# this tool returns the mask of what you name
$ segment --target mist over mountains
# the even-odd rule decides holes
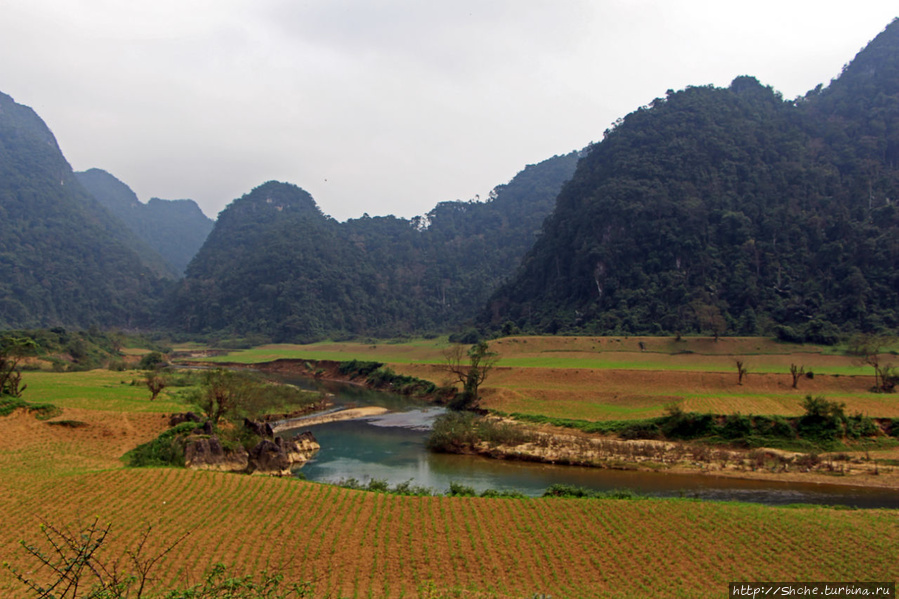
[[[107,172],[97,168],[75,173],[79,181],[102,205],[125,224],[135,235],[146,243],[165,260],[174,275],[182,276],[189,262],[200,248],[213,227],[214,222],[205,215],[193,200],[164,200],[152,197],[146,204],[140,202],[131,188]]]
[[[73,174],[49,129],[33,111],[0,93],[0,327],[44,326],[158,328],[195,335],[253,336],[261,340],[308,341],[329,337],[390,336],[457,331],[474,323],[485,332],[777,334],[785,339],[827,341],[846,331],[896,330],[899,325],[899,188],[899,24],[894,20],[829,84],[790,102],[749,75],[737,77],[728,88],[694,87],[669,92],[621,120],[590,148],[528,166],[483,202],[442,202],[421,218],[365,217],[340,223],[322,213],[310,195],[292,183],[266,182],[231,203],[214,224],[190,201],[139,200],[125,183],[99,168]]]

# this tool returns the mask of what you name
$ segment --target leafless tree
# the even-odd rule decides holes
[[[736,360],[735,363],[737,368],[738,374],[738,384],[741,385],[744,377],[748,372],[748,368],[745,365],[743,360]]]
[[[799,366],[795,364],[791,363],[790,367],[790,371],[792,378],[792,388],[798,388],[798,381],[800,377],[804,374],[804,366]]]

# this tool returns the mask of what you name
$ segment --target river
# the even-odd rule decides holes
[[[408,481],[414,485],[429,487],[438,492],[445,492],[453,482],[472,487],[480,492],[486,489],[515,490],[531,496],[539,496],[551,484],[564,483],[600,491],[626,489],[642,494],[663,497],[687,497],[707,500],[755,502],[773,505],[797,504],[842,505],[859,508],[899,508],[899,494],[896,490],[834,485],[736,479],[697,474],[625,471],[498,460],[475,456],[429,453],[424,446],[430,424],[443,410],[396,395],[377,392],[349,385],[325,384],[318,388],[335,394],[336,406],[357,406],[376,405],[388,408],[390,412],[369,418],[308,426],[297,423],[297,427],[280,434],[290,436],[299,430],[312,430],[322,449],[299,471],[310,481],[333,483],[354,479],[364,484],[373,479],[386,480],[391,486]],[[289,381],[308,387],[310,381]]]

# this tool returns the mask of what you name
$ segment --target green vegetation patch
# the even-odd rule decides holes
[[[197,423],[187,422],[178,425],[162,433],[155,439],[147,443],[142,444],[126,453],[123,459],[129,467],[167,466],[184,467],[185,461],[183,439],[197,428]]]
[[[462,412],[450,411],[438,417],[434,422],[431,433],[426,442],[427,449],[435,452],[456,453],[464,453],[471,450],[477,445],[485,442],[490,446],[505,445],[517,445],[529,442],[535,438],[534,434],[514,425],[497,421],[471,412]]]
[[[863,443],[885,435],[899,436],[899,418],[881,423],[861,414],[847,415],[844,410],[845,404],[818,397],[807,396],[801,404],[805,414],[795,417],[746,415],[737,413],[724,415],[707,413],[685,412],[676,406],[670,406],[665,416],[639,420],[600,421],[596,422],[517,413],[507,415],[517,420],[575,429],[594,434],[616,434],[625,439],[652,439],[685,440],[729,444],[746,447],[772,447],[793,451],[830,451],[848,449],[854,444]],[[447,435],[449,439],[457,437],[463,442],[471,445],[478,442],[479,429],[475,425],[462,426],[457,424]],[[434,443],[442,443],[441,436]]]
[[[155,401],[149,401],[150,393],[145,385],[145,373],[133,371],[119,372],[104,370],[92,370],[80,372],[54,373],[46,372],[29,372],[26,376],[28,397],[36,401],[51,403],[62,408],[75,408],[92,410],[155,413],[168,413],[182,411],[184,407],[183,403],[165,394],[160,395]]]
[[[40,420],[47,420],[61,414],[62,410],[58,407],[52,404],[46,403],[31,403],[18,398],[3,395],[0,399],[0,416],[7,416],[17,409],[24,409]]]

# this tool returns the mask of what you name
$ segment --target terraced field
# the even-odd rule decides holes
[[[893,395],[869,392],[874,383],[873,370],[835,348],[807,345],[784,344],[761,338],[705,338],[593,337],[513,337],[491,341],[490,348],[502,357],[482,389],[484,407],[502,411],[597,421],[661,416],[669,404],[677,404],[686,411],[775,415],[800,415],[802,398],[810,394],[846,403],[847,414],[860,413],[875,417],[899,418],[899,403]],[[402,343],[321,343],[306,345],[271,345],[218,357],[212,360],[256,363],[279,359],[344,360],[356,359],[382,361],[398,372],[441,383],[448,382],[440,366],[445,339]],[[802,376],[794,390],[789,365],[803,366],[812,376]],[[739,384],[735,363],[739,358],[750,372]],[[889,364],[892,354],[885,354],[884,362]]]
[[[23,537],[35,540],[40,519],[66,524],[89,521],[95,514],[114,525],[110,556],[133,545],[144,525],[152,524],[151,549],[159,549],[190,531],[156,572],[160,585],[196,581],[208,564],[221,561],[239,573],[275,569],[293,580],[313,581],[317,596],[415,597],[420,596],[526,597],[538,592],[560,597],[721,597],[729,580],[894,580],[899,572],[899,515],[894,511],[840,511],[817,508],[768,508],[754,505],[701,503],[683,500],[639,500],[507,499],[389,496],[291,480],[169,469],[129,470],[116,465],[115,455],[126,438],[135,441],[153,431],[154,418],[143,415],[134,431],[67,440],[54,428],[21,413],[0,420],[2,482],[0,508],[6,516],[0,538],[0,554],[21,569],[29,567],[15,541]],[[0,579],[0,594],[5,597],[26,596],[5,571]],[[83,413],[92,427],[110,427],[117,420],[99,412],[96,421]],[[46,452],[72,455],[71,461],[46,463]]]
[[[852,511],[811,507],[777,508],[746,504],[703,503],[685,500],[611,500],[403,497],[363,492],[294,480],[172,469],[126,469],[119,459],[125,451],[156,436],[166,425],[165,413],[185,408],[167,395],[150,404],[146,390],[129,382],[138,374],[97,372],[68,374],[26,373],[28,401],[52,401],[64,408],[59,420],[77,421],[77,427],[49,424],[21,411],[0,419],[0,507],[5,519],[0,531],[0,556],[18,569],[32,569],[17,541],[38,541],[40,521],[76,527],[97,517],[112,524],[109,556],[121,555],[151,525],[150,549],[160,549],[189,532],[155,571],[157,588],[197,581],[205,569],[220,561],[234,573],[253,574],[266,569],[282,572],[288,580],[312,582],[318,597],[531,597],[537,593],[560,597],[723,597],[729,581],[868,580],[891,581],[899,578],[899,512],[892,510]],[[488,405],[573,417],[609,418],[611,414],[651,415],[668,401],[788,414],[807,392],[842,397],[876,416],[893,409],[887,397],[867,393],[863,377],[842,375],[803,380],[799,390],[792,390],[782,373],[754,371],[740,387],[734,374],[707,369],[698,371],[511,366],[498,370],[488,384]],[[439,344],[431,342],[390,350],[397,371],[438,376]],[[552,341],[541,342],[538,354],[572,350],[585,354],[596,340]],[[0,597],[27,597],[9,571],[0,568]],[[378,354],[344,352],[347,358],[379,359]],[[305,350],[292,348],[287,353],[297,357]],[[524,353],[508,350],[509,361]],[[766,353],[772,364],[783,358]]]

